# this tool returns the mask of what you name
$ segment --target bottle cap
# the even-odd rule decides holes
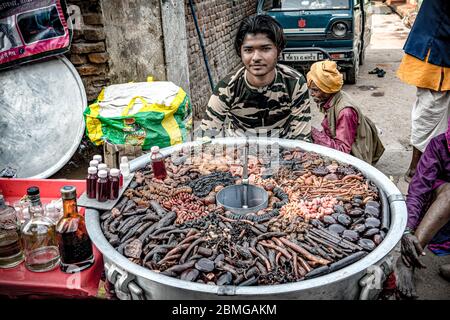
[[[118,177],[120,173],[119,169],[113,168],[115,169],[111,169],[110,171],[110,175],[116,177],[117,175]]]
[[[108,165],[101,163],[103,164],[99,164],[98,167],[99,172],[101,170],[105,170],[106,172],[107,166]]]
[[[103,170],[101,170],[98,172],[98,176],[101,178],[106,178],[107,176],[107,171]]]
[[[102,161],[102,156],[100,155],[94,155],[93,158],[93,160],[97,160],[100,164]]]
[[[70,199],[76,199],[76,188],[73,186],[64,186],[60,189],[61,193],[61,197],[63,200]]]
[[[27,188],[27,195],[32,196],[39,195],[39,188],[35,186],[34,186]]]
[[[122,156],[124,157],[121,157],[121,163],[128,163],[128,158],[126,156]]]
[[[89,166],[92,167],[98,167],[99,163],[97,160],[92,160],[89,162]]]
[[[97,172],[97,167],[89,167],[88,169],[88,173],[91,174],[96,174]]]
[[[159,146],[153,146],[152,148],[151,146],[151,151],[152,153],[156,153],[159,152],[160,148],[159,150]]]

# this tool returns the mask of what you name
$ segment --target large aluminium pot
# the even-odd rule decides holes
[[[407,217],[406,205],[402,194],[388,178],[375,168],[365,162],[347,154],[328,148],[299,141],[280,139],[255,140],[250,138],[250,143],[259,144],[260,146],[278,144],[285,147],[299,147],[307,151],[312,151],[344,163],[351,164],[360,170],[365,176],[376,184],[385,194],[385,204],[390,210],[390,228],[386,237],[378,247],[362,259],[342,269],[320,277],[293,283],[265,286],[251,286],[247,287],[229,286],[216,286],[197,283],[193,283],[162,275],[133,263],[119,253],[112,247],[104,236],[100,227],[99,214],[96,210],[87,210],[86,216],[88,232],[93,242],[102,253],[108,280],[114,284],[116,293],[120,299],[359,299],[372,299],[376,297],[387,274],[391,272],[392,264],[391,252],[399,241],[406,225]],[[221,139],[212,140],[213,144],[232,145],[245,143],[245,138]],[[130,165],[132,171],[145,166],[149,160],[148,154],[132,161]],[[191,142],[164,149],[162,152],[167,155],[179,150],[185,146],[193,146],[202,142]]]

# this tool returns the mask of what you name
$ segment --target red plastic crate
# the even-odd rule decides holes
[[[34,186],[39,187],[41,198],[43,204],[49,203],[52,200],[60,198],[60,188],[66,185],[72,185],[76,187],[77,191],[77,196],[80,196],[86,189],[86,185],[85,180],[76,180],[54,179],[10,179],[0,178],[0,191],[11,205],[25,195],[28,187]]]
[[[22,263],[16,267],[7,269],[0,269],[0,295],[6,295],[12,297],[22,296],[59,297],[94,297],[97,295],[99,283],[103,272],[103,259],[101,254],[93,244],[95,260],[95,264],[88,269],[76,274],[68,274],[64,273],[58,268],[47,272],[39,273],[28,271]],[[66,185],[72,185],[76,187],[78,197],[85,191],[86,185],[84,180],[44,179],[8,179],[0,178],[0,190],[4,196],[6,201],[12,205],[15,201],[23,197],[26,193],[27,188],[31,186],[35,186],[39,187],[42,201],[45,204],[53,200],[60,198],[60,188]],[[84,208],[79,208],[81,213],[84,213]]]

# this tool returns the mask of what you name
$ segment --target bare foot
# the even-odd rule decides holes
[[[401,294],[405,297],[410,299],[414,299],[418,298],[415,287],[413,275],[414,269],[406,266],[400,256],[397,260],[395,268],[396,282],[397,288]]]

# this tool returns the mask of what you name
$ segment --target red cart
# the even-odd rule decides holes
[[[32,272],[27,270],[23,263],[13,268],[5,269],[0,269],[0,295],[11,297],[22,297],[26,296],[41,297],[59,297],[63,298],[86,297],[97,297],[99,285],[103,271],[103,259],[101,254],[95,246],[93,246],[95,259],[95,263],[90,268],[79,273],[71,274],[64,273],[57,268],[51,271],[40,273]],[[85,180],[28,179],[4,179],[0,178],[0,190],[8,203],[12,204],[26,194],[27,187],[34,186],[39,187],[41,194],[41,200],[44,205],[55,199],[60,198],[60,188],[65,185],[74,185],[77,189],[78,195],[82,194],[86,188]],[[79,207],[80,213],[84,214],[84,208]]]

